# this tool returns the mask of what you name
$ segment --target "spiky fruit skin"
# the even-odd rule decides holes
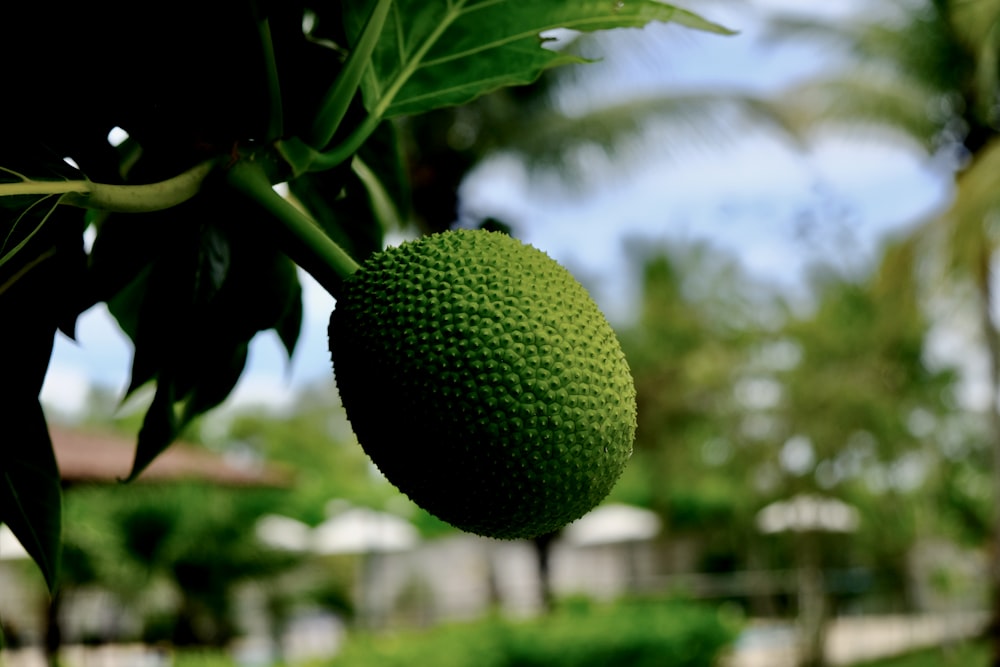
[[[613,330],[587,292],[568,271],[544,253],[501,233],[459,230],[428,236],[373,255],[348,279],[329,321],[329,340],[336,381],[348,418],[362,447],[388,480],[425,510],[467,532],[504,539],[531,537],[556,530],[586,513],[608,494],[630,458],[636,425],[635,389],[629,368]]]

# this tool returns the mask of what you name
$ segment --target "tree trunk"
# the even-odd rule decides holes
[[[59,658],[59,653],[62,643],[61,609],[62,595],[58,590],[53,593],[46,607],[46,622],[44,640],[46,663],[49,667],[58,667],[60,663]]]
[[[827,607],[826,594],[819,556],[817,533],[810,531],[804,531],[796,536],[796,558],[798,570],[798,599],[799,667],[822,667],[826,666],[825,653],[825,641],[827,618]]]
[[[554,598],[551,585],[551,569],[550,564],[551,546],[559,534],[559,530],[534,537],[533,542],[535,550],[539,582],[539,595],[541,607],[544,613],[550,613],[554,607]]]

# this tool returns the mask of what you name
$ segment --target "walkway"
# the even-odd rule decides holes
[[[891,656],[922,648],[938,646],[948,642],[972,637],[982,630],[987,620],[987,614],[965,612],[947,615],[893,616],[866,616],[838,618],[831,622],[827,637],[827,656],[831,665],[848,665],[862,661]],[[787,623],[756,622],[752,624],[738,641],[734,653],[726,662],[726,667],[795,667],[794,626]]]

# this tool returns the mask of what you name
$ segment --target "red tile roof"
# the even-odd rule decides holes
[[[126,478],[131,470],[136,440],[107,432],[50,425],[49,430],[55,454],[64,484],[83,482],[112,482]],[[231,486],[286,486],[292,481],[288,471],[269,465],[243,465],[201,447],[181,442],[175,442],[149,465],[136,481],[155,482],[189,480],[197,480]]]

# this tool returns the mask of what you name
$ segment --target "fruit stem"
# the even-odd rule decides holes
[[[271,214],[279,224],[277,238],[280,247],[292,260],[311,275],[335,298],[340,294],[344,281],[360,267],[335,241],[325,234],[317,222],[306,213],[275,191],[262,158],[258,159],[249,158],[239,161],[226,172],[226,181],[232,188],[255,201]]]
[[[357,42],[347,59],[341,72],[326,94],[314,121],[309,138],[309,145],[321,150],[330,142],[344,117],[364,74],[370,63],[372,54],[378,42],[393,0],[376,0],[375,4],[367,18]]]

